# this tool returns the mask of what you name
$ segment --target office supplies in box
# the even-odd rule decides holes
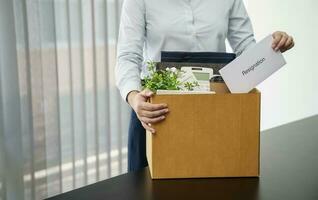
[[[161,62],[157,63],[157,69],[162,70],[166,69],[168,67],[170,68],[175,67],[179,69],[184,66],[189,66],[209,68],[213,69],[214,73],[215,74],[219,74],[219,70],[232,61],[236,58],[236,55],[232,53],[212,52],[194,52],[166,51],[162,51],[161,54]]]
[[[176,67],[174,68],[180,69],[187,72],[187,75],[190,75],[189,71],[192,71],[192,76],[190,82],[196,80],[201,87],[196,87],[193,89],[203,91],[212,89],[212,87],[216,87],[218,91],[224,93],[229,91],[224,83],[217,83],[209,81],[203,77],[208,76],[209,79],[219,74],[219,70],[221,69],[236,58],[236,55],[232,53],[214,52],[193,52],[171,51],[161,51],[161,62],[157,63],[156,69],[161,70],[165,70],[167,67],[170,68]],[[208,69],[211,69],[211,72],[207,73]],[[191,76],[187,76],[188,78]]]

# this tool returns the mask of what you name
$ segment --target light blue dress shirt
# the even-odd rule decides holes
[[[143,63],[149,60],[156,61],[160,61],[160,55],[161,51],[183,51],[198,52],[202,51],[215,52],[226,52],[225,40],[227,38],[234,52],[239,54],[255,42],[252,25],[242,0],[124,0],[122,11],[117,49],[116,84],[120,91],[122,97],[126,99],[128,92],[135,90],[141,90],[141,76],[148,73]]]

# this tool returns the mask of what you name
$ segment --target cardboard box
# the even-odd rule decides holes
[[[260,134],[260,93],[256,90],[252,90],[249,94],[217,94],[157,95],[150,99],[152,103],[167,103],[169,108],[170,112],[164,121],[153,125],[156,130],[155,134],[147,133],[146,145],[147,151],[147,158],[152,179],[173,178],[191,178],[214,177],[255,177],[259,176]]]

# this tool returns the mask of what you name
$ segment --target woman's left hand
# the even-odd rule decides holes
[[[272,48],[276,51],[280,50],[282,53],[294,47],[295,44],[292,36],[290,36],[286,33],[284,32],[278,31],[272,34],[274,39],[272,44]]]

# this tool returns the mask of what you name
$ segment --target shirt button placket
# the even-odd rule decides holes
[[[189,3],[190,12],[191,22],[192,31],[193,43],[193,48],[196,49],[197,45],[197,34],[196,30],[195,23],[194,13],[192,8],[190,4],[190,0]]]
[[[190,0],[188,0],[188,12],[189,24],[191,27],[191,29],[194,36],[195,34],[195,29],[194,22],[195,24],[194,20],[193,9],[192,9]]]

